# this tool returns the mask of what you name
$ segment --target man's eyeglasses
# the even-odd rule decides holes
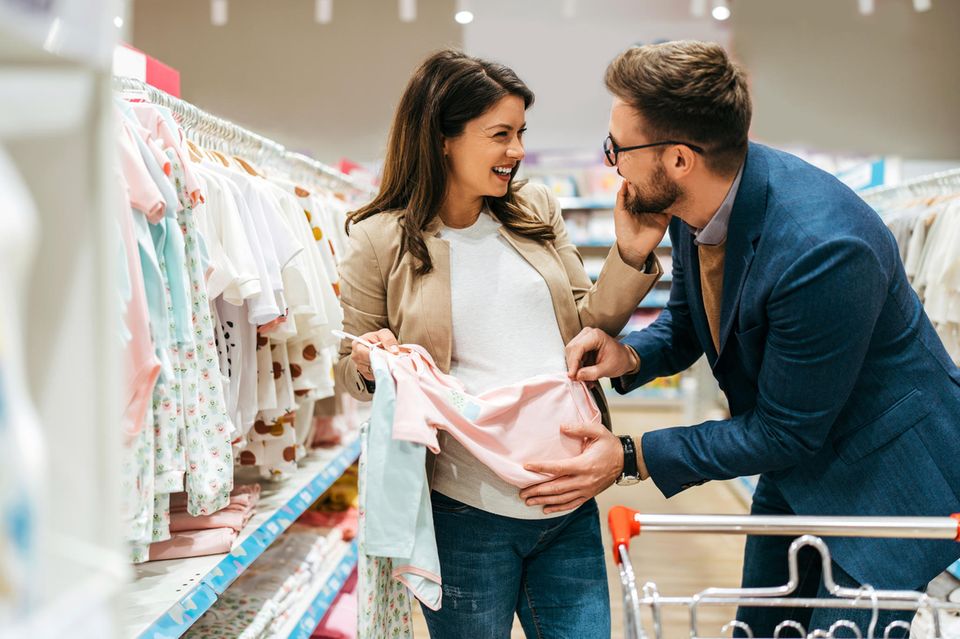
[[[618,155],[623,152],[667,145],[683,145],[700,154],[704,154],[704,149],[699,146],[685,142],[669,140],[641,145],[622,147],[617,146],[609,134],[604,140],[603,149],[606,158],[611,166],[616,166],[618,161]]]

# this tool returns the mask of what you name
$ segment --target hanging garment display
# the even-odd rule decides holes
[[[230,544],[235,535],[183,530],[182,517],[209,518],[231,510],[234,464],[259,468],[262,477],[281,481],[295,472],[312,439],[316,401],[333,396],[334,331],[341,327],[335,249],[347,206],[324,192],[301,188],[283,171],[273,176],[238,157],[203,149],[190,142],[169,109],[150,103],[117,99],[118,180],[125,195],[118,225],[122,259],[123,347],[127,369],[123,429],[122,485],[125,531],[135,561],[210,552]],[[171,513],[177,523],[171,540]]]

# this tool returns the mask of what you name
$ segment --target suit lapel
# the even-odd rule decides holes
[[[728,229],[727,244],[724,261],[723,292],[721,308],[720,353],[722,353],[733,325],[745,281],[755,254],[756,243],[760,235],[766,211],[768,176],[768,170],[762,147],[751,143],[748,152],[740,186],[734,204]]]

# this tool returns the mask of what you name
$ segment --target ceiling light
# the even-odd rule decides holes
[[[410,23],[416,21],[417,9],[417,5],[416,0],[398,0],[398,7],[399,17],[402,22]]]
[[[693,17],[698,18],[702,18],[706,16],[707,10],[707,0],[691,0],[691,6],[690,10]]]
[[[471,11],[463,10],[456,13],[455,18],[456,22],[460,24],[465,25],[471,23],[474,19],[474,15]]]
[[[875,9],[874,0],[858,0],[858,10],[861,15],[872,15]]]
[[[920,12],[925,12],[930,10],[932,5],[931,0],[913,0],[913,4],[915,11]]]
[[[223,26],[227,24],[228,18],[228,4],[227,0],[211,0],[211,23],[215,26]]]
[[[116,16],[113,21],[113,23],[117,29],[119,29],[123,27],[124,21],[122,17],[120,16]]]
[[[713,18],[719,21],[724,21],[730,18],[731,12],[727,4],[726,0],[716,0],[711,13]]]
[[[333,17],[333,0],[316,0],[315,13],[315,21],[321,24],[331,24]]]

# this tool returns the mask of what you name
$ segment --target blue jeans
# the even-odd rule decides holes
[[[750,626],[755,637],[772,637],[777,624],[788,619],[800,622],[809,633],[818,628],[826,631],[836,620],[843,619],[853,621],[866,637],[872,614],[871,609],[849,610],[822,608],[746,608],[740,607],[736,617]],[[742,586],[748,588],[786,585],[789,579],[787,563],[788,549],[795,538],[787,536],[748,536],[745,550]],[[798,553],[798,589],[792,597],[811,598],[831,598],[822,582],[822,563],[820,553],[807,546]],[[762,477],[753,498],[751,515],[794,515],[793,511],[772,481]],[[887,625],[898,620],[910,622],[914,613],[888,610],[879,613],[876,635],[882,636]],[[861,585],[834,561],[831,565],[834,581],[842,587],[857,588]],[[901,630],[893,630],[892,637],[908,636]],[[849,630],[837,630],[839,636],[853,636]],[[783,630],[783,637],[798,636],[791,630]],[[738,630],[734,636],[740,637],[747,636]],[[884,584],[873,584],[880,590]]]
[[[542,520],[524,520],[494,515],[434,492],[431,496],[442,578],[442,606],[438,612],[423,608],[431,639],[506,639],[510,637],[514,614],[518,616],[527,637],[531,639],[610,639],[610,606],[597,503],[591,500],[572,513],[558,518]]]

